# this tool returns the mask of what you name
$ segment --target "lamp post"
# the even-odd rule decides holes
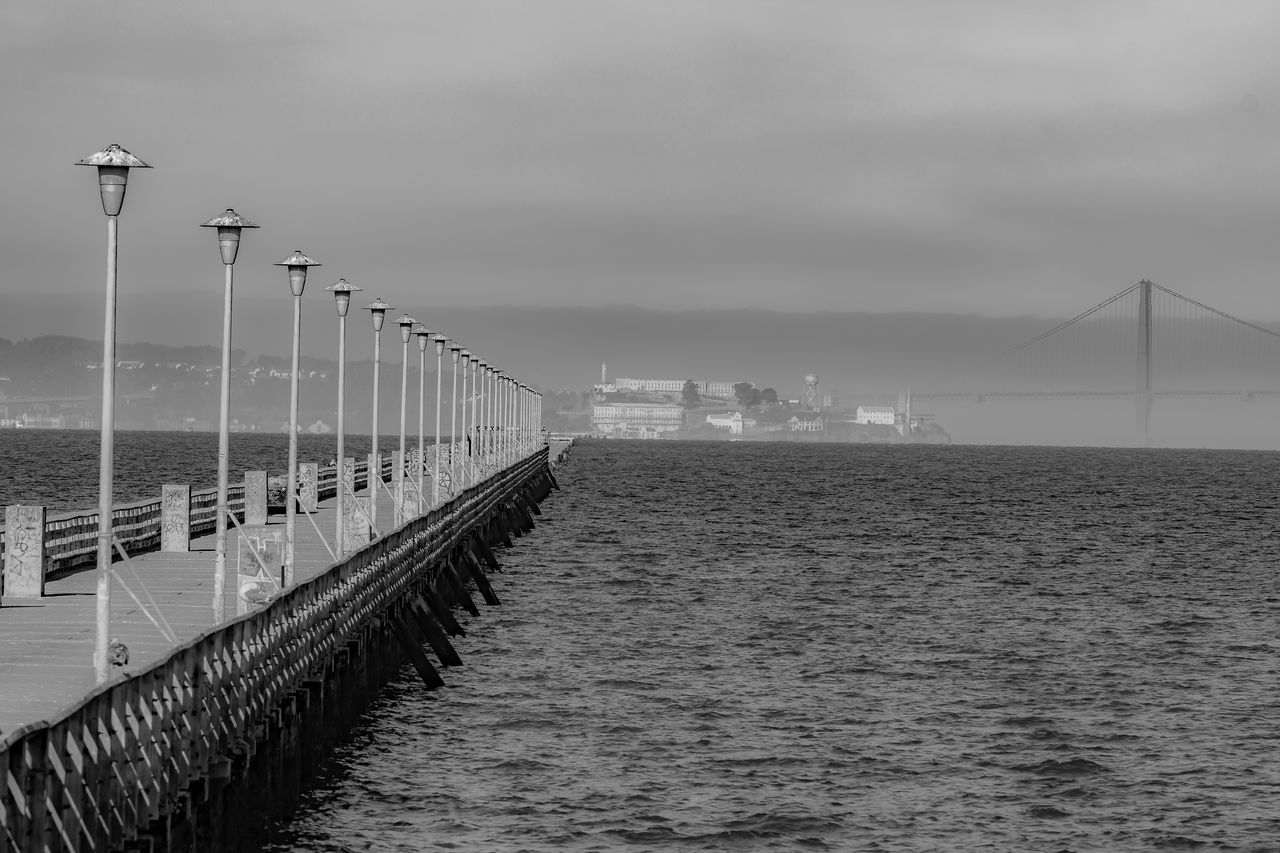
[[[507,467],[507,375],[498,370],[498,467]]]
[[[292,362],[290,392],[290,422],[287,482],[289,490],[286,499],[286,540],[283,587],[291,586],[294,581],[294,566],[298,449],[297,440],[299,365],[301,318],[301,299],[305,286],[308,268],[321,264],[296,249],[292,254],[274,265],[287,267],[293,300]]]
[[[325,289],[333,293],[338,317],[338,340],[339,344],[338,363],[337,453],[337,483],[335,540],[338,556],[345,553],[345,532],[344,511],[346,499],[344,473],[345,447],[345,326],[352,293],[360,291],[359,287],[340,278],[338,282]]]
[[[399,441],[400,471],[392,475],[397,485],[395,492],[396,507],[394,513],[397,527],[403,522],[405,460],[406,440],[407,377],[408,371],[408,347],[413,328],[418,321],[405,313],[397,321],[402,339],[402,370]]]
[[[435,461],[433,477],[433,506],[438,505],[440,501],[439,491],[441,468],[441,409],[442,387],[442,355],[447,338],[437,334],[434,339],[437,357],[437,378],[434,437],[435,441]]]
[[[469,369],[471,354],[464,348],[460,355],[462,376],[461,413],[461,441],[463,452],[461,460],[461,470],[462,486],[466,486],[468,481],[470,461],[470,434],[468,430],[467,421],[468,398],[467,393]]]
[[[100,684],[108,680],[110,668],[107,658],[109,639],[112,548],[113,536],[112,526],[115,358],[118,234],[118,217],[121,212],[130,168],[152,168],[147,164],[115,143],[75,164],[97,167],[102,208],[107,218],[107,253],[102,376],[102,394],[100,436],[100,472],[97,551],[96,626],[94,657],[95,680]]]
[[[424,502],[424,484],[423,471],[425,463],[424,424],[425,396],[425,360],[427,346],[432,333],[423,325],[418,325],[413,330],[420,352],[420,375],[418,425],[418,456],[415,468],[415,476],[417,488],[417,506],[419,516],[425,511]]]
[[[458,494],[458,489],[458,357],[463,352],[457,341],[449,341],[449,352],[453,352],[453,397],[449,405],[449,494]]]
[[[486,362],[485,369],[486,408],[485,427],[486,434],[484,440],[486,466],[492,455],[495,407],[494,402],[493,383],[495,368]]]
[[[474,484],[479,478],[479,443],[480,435],[478,415],[479,388],[477,382],[479,372],[480,358],[473,356],[471,361],[472,383],[471,409],[472,415],[471,450],[469,459],[471,468],[472,483]]]
[[[379,412],[380,360],[380,332],[384,324],[386,312],[394,307],[378,298],[364,308],[370,311],[374,338],[374,362],[370,465],[367,484],[369,492],[370,504],[369,520],[373,528],[377,529],[377,514],[378,492],[381,482],[381,465],[378,453]]]
[[[242,229],[260,227],[228,208],[225,213],[206,222],[201,227],[216,228],[221,257],[225,270],[224,303],[222,342],[217,499],[215,538],[215,559],[213,593],[214,624],[221,623],[224,617],[225,601],[227,508],[229,427],[230,369],[233,288],[233,269],[237,254]]]

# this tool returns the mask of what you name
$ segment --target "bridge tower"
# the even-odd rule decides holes
[[[1151,386],[1152,370],[1151,362],[1152,342],[1152,282],[1145,279],[1139,283],[1137,367],[1135,399],[1138,433],[1145,446],[1150,446],[1150,437],[1149,424],[1152,406]]]
[[[821,410],[821,399],[819,391],[818,375],[810,373],[805,376],[806,389],[805,392],[805,408],[810,411],[817,412]]]

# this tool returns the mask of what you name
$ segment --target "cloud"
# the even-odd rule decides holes
[[[727,301],[772,308],[1074,313],[1081,298],[1102,297],[1144,274],[1218,282],[1240,313],[1270,312],[1267,190],[1276,185],[1280,98],[1272,43],[1280,7],[1262,2],[1004,3],[707,0],[677,4],[582,0],[378,3],[54,4],[17,0],[0,11],[0,96],[16,127],[12,154],[22,162],[0,217],[0,243],[12,281],[95,293],[100,252],[89,179],[69,162],[113,140],[157,164],[131,188],[124,229],[131,286],[143,291],[196,289],[218,275],[209,238],[194,226],[230,204],[265,225],[246,245],[245,267],[300,247],[387,296],[421,281],[476,303],[639,300],[656,307],[702,307]],[[246,287],[274,287],[264,272],[245,271]]]

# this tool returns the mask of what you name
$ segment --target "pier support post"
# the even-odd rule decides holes
[[[161,552],[188,552],[190,543],[190,498],[191,486],[185,485],[164,484],[162,490]]]
[[[245,490],[245,525],[267,525],[268,507],[267,471],[246,471],[244,476]]]
[[[500,601],[493,590],[478,561],[470,549],[464,546],[460,551],[461,562],[480,591],[487,605],[492,606],[500,606]]]
[[[429,689],[433,689],[444,686],[444,681],[431,663],[414,637],[406,620],[401,617],[391,616],[392,629],[403,651],[413,664],[425,684]]]
[[[8,505],[5,512],[5,547],[3,592],[6,597],[25,598],[43,598],[46,566],[44,540],[45,508],[40,506]]]
[[[424,598],[420,596],[410,605],[410,611],[416,619],[422,631],[442,665],[446,667],[462,665],[462,661],[449,640],[443,628],[432,615]]]
[[[298,467],[300,483],[298,487],[299,491],[299,500],[298,507],[302,512],[312,513],[316,512],[318,505],[318,463],[301,463]]]

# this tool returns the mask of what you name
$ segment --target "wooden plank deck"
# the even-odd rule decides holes
[[[44,599],[4,598],[0,610],[0,737],[25,723],[49,719],[81,698],[96,685],[92,661],[96,615],[96,568],[91,566],[71,572],[48,583]],[[114,564],[117,573],[145,604],[144,586],[182,643],[213,627],[212,595],[214,555],[214,535],[194,539],[187,553],[148,552]],[[112,581],[111,639],[124,643],[129,649],[129,665],[112,673],[141,670],[169,654],[173,648],[119,584]],[[301,582],[322,572],[333,562],[312,526],[300,512],[296,519],[295,581]],[[224,612],[229,619],[235,617],[236,545],[239,534],[233,524],[228,531],[227,579]],[[313,517],[332,548],[335,525],[335,501],[323,501]],[[378,520],[383,533],[392,528],[393,504],[384,491],[378,503]],[[285,531],[285,515],[271,515],[268,527]]]

